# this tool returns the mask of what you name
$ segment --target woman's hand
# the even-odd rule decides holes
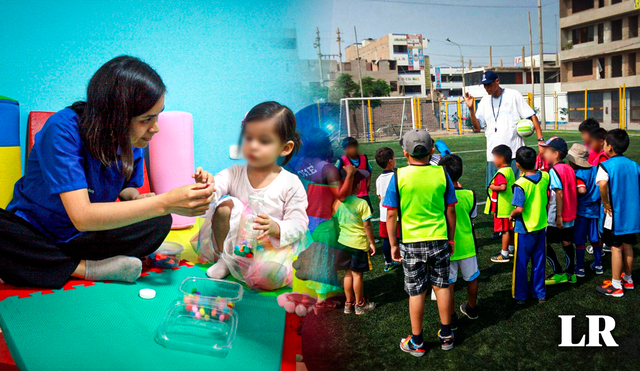
[[[198,183],[176,188],[157,197],[164,197],[165,204],[167,212],[185,216],[200,216],[205,214],[209,208],[210,204],[214,199],[215,187],[211,184],[204,184]]]
[[[258,235],[257,240],[263,240],[269,236],[280,239],[280,228],[278,224],[266,214],[258,214],[254,221],[256,223],[253,228],[255,230],[261,230],[262,232]]]
[[[147,193],[141,194],[140,194],[136,197],[133,199],[136,200],[152,197],[157,195],[156,194],[152,192]]]
[[[195,172],[192,176],[194,179],[196,183],[209,184],[214,184],[214,175],[202,169],[202,167],[198,167]]]

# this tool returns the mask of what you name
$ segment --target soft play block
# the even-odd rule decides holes
[[[18,146],[14,147],[0,147],[0,208],[5,208],[12,199],[13,195],[14,186],[17,180],[19,180],[22,174],[21,155],[21,148]]]
[[[149,145],[150,177],[154,192],[160,194],[188,184],[193,184],[192,176],[195,170],[194,159],[193,118],[190,113],[177,111],[166,111],[161,113],[158,118],[158,126],[160,131],[155,135]],[[173,221],[172,228],[186,228],[192,226],[195,222],[195,218],[173,214]]]
[[[34,294],[24,298],[10,297],[0,302],[0,325],[12,355],[20,370],[136,370],[140,371],[177,370],[193,371],[228,370],[239,371],[248,370],[273,371],[280,370],[285,326],[285,311],[277,305],[276,298],[245,290],[244,299],[235,306],[239,317],[236,339],[226,358],[221,358],[169,349],[157,344],[154,339],[155,332],[171,302],[178,297],[178,286],[184,278],[192,276],[204,277],[204,272],[196,267],[182,267],[176,270],[141,277],[135,284],[107,283],[98,283],[90,287],[77,287],[70,291],[58,290],[46,295]],[[156,298],[149,300],[141,299],[138,295],[142,288],[150,288],[156,291]]]
[[[19,103],[12,99],[0,95],[0,147],[12,146],[10,147],[20,146],[20,140]]]
[[[35,142],[35,136],[43,127],[46,122],[55,112],[37,111],[31,111],[28,116],[27,151],[27,156],[29,155],[33,146]]]

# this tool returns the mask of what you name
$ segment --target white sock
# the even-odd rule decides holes
[[[511,253],[513,253],[515,250],[515,246],[513,245],[509,245],[508,247],[508,251]]]
[[[508,257],[508,251],[506,250],[501,250],[501,253],[503,257]]]
[[[621,281],[619,280],[612,280],[612,286],[616,289],[620,289],[622,288]]]
[[[218,279],[223,279],[230,274],[230,271],[227,265],[224,261],[223,259],[220,259],[210,267],[207,269],[206,274],[209,278]]]
[[[100,260],[86,260],[85,279],[93,281],[98,281],[111,280],[125,282],[135,282],[140,276],[142,267],[142,263],[140,259],[134,257],[122,256],[116,256],[111,258]]]
[[[631,275],[628,275],[624,274],[623,277],[624,280],[629,283],[633,283],[633,280]]]

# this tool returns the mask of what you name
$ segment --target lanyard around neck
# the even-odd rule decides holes
[[[492,103],[491,105],[495,123],[497,124],[497,118],[499,117],[501,106],[504,89],[501,89],[499,104],[497,114],[496,114],[493,102],[494,97],[493,96],[491,97],[492,101]]]

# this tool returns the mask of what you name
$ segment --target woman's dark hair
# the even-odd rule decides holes
[[[595,129],[600,127],[600,125],[596,119],[592,118],[588,118],[582,122],[579,126],[579,131],[581,132],[585,132],[589,133]]]
[[[492,150],[492,154],[495,156],[496,155],[501,156],[508,164],[511,163],[512,157],[512,151],[510,147],[506,145],[502,144],[497,146]]]
[[[383,169],[385,169],[390,161],[395,157],[394,151],[391,148],[387,147],[381,147],[376,151],[375,156],[376,163]]]
[[[452,182],[457,182],[463,174],[463,164],[462,159],[458,156],[454,154],[449,155],[444,157],[440,160],[438,165],[443,167],[449,176]]]
[[[139,116],[150,110],[162,96],[165,92],[166,88],[161,78],[148,64],[137,58],[129,56],[119,56],[105,63],[92,77],[87,88],[87,100],[75,102],[70,108],[79,116],[80,124],[80,133],[84,144],[92,156],[99,160],[105,167],[109,167],[121,160],[122,165],[121,172],[128,181],[131,177],[134,166],[133,151],[130,135],[131,121],[134,117]]]
[[[519,148],[516,152],[516,162],[525,170],[534,170],[536,162],[537,155],[535,150],[529,147],[524,146]]]
[[[284,158],[280,165],[283,166],[287,164],[296,153],[300,150],[302,143],[300,136],[296,130],[296,118],[292,111],[287,107],[275,101],[267,101],[259,104],[252,108],[246,115],[242,122],[241,141],[247,124],[254,121],[262,121],[271,119],[275,119],[276,130],[282,143],[291,141],[295,144],[292,152]]]
[[[626,131],[622,129],[614,129],[609,131],[607,135],[605,140],[607,144],[609,144],[612,148],[616,155],[621,155],[628,149],[629,145],[629,137]]]

